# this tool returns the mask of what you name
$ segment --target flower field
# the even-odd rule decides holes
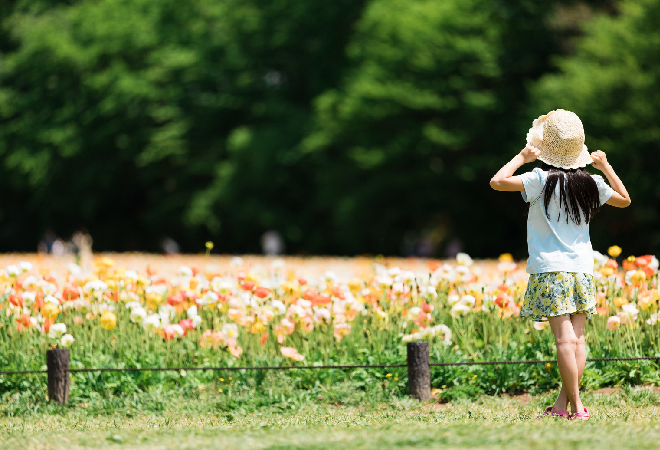
[[[518,318],[528,276],[522,266],[503,254],[498,261],[475,261],[463,253],[452,261],[356,258],[284,258],[192,256],[104,255],[81,267],[60,259],[29,256],[3,256],[0,277],[0,371],[44,369],[46,350],[54,346],[70,347],[71,368],[112,367],[193,367],[206,366],[380,364],[405,362],[405,341],[427,338],[431,344],[431,361],[554,359],[554,342],[547,323]],[[598,315],[591,318],[587,333],[588,358],[659,355],[658,260],[652,256],[620,258],[621,249],[612,246],[609,258],[595,251]],[[230,372],[125,372],[72,374],[72,396],[117,395],[177,385],[194,388],[211,384],[219,394],[229,394],[240,386],[258,389],[268,374],[253,370]],[[481,393],[548,390],[560,382],[555,365],[433,367],[431,384],[443,398]],[[406,394],[404,369],[308,370],[286,371],[292,387],[307,389],[347,381],[359,386],[376,384],[394,395]],[[625,384],[660,383],[657,361],[635,361],[611,363],[588,363],[583,382],[587,388]],[[28,389],[45,392],[45,375],[0,375],[0,395],[7,396]]]

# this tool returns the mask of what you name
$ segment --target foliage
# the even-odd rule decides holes
[[[414,331],[427,334],[443,323],[450,330],[430,336],[431,362],[553,360],[556,352],[551,329],[519,319],[520,304],[525,288],[525,274],[510,263],[495,267],[470,265],[446,266],[421,274],[376,265],[375,277],[342,281],[329,274],[317,279],[289,271],[290,280],[282,279],[283,261],[277,261],[270,272],[259,275],[240,265],[220,276],[217,268],[193,276],[193,270],[184,266],[177,276],[165,279],[155,274],[134,274],[104,258],[97,261],[96,274],[87,276],[71,273],[64,278],[49,273],[40,281],[25,264],[23,273],[17,273],[18,266],[10,266],[0,278],[5,293],[0,299],[0,367],[3,371],[44,369],[44,355],[50,345],[58,345],[62,334],[71,333],[75,339],[70,348],[72,368],[279,366],[292,364],[285,350],[296,349],[306,365],[401,364],[405,359],[405,343]],[[259,370],[107,372],[72,373],[71,396],[78,402],[179,388],[193,392],[202,385],[223,391],[228,403],[221,408],[241,407],[232,399],[249,391],[260,391],[266,404],[281,402],[273,386],[300,391],[306,397],[334,395],[334,401],[341,401],[341,389],[324,394],[332,386],[341,385],[375,398],[401,397],[406,394],[406,368],[302,369],[277,372]],[[611,260],[600,268],[598,315],[592,317],[586,340],[589,357],[658,356],[659,337],[657,271],[648,266],[651,258],[639,258],[644,270],[636,271],[636,262],[625,261],[633,273],[613,272]],[[432,369],[432,384],[440,398],[448,400],[507,392],[543,392],[558,386],[560,379],[556,365],[526,364],[526,365],[439,366]],[[660,383],[658,361],[588,362],[583,381],[583,388]],[[29,391],[38,399],[46,395],[45,375],[0,375],[0,396]],[[621,327],[613,332],[606,329],[610,313],[621,319]],[[105,314],[117,319],[104,326]]]
[[[47,14],[17,14],[5,23],[19,47],[3,57],[0,97],[0,152],[3,188],[13,193],[0,212],[4,224],[0,242],[13,249],[18,241],[27,249],[49,225],[66,234],[85,224],[94,237],[96,248],[156,250],[161,236],[170,235],[185,242],[200,241],[200,233],[215,234],[217,243],[229,249],[234,239],[246,250],[256,251],[258,233],[277,224],[293,222],[288,215],[298,210],[306,179],[304,164],[291,172],[283,170],[271,177],[274,160],[290,165],[300,159],[288,149],[305,133],[310,100],[329,86],[340,71],[345,30],[360,7],[360,2],[311,3],[254,1],[250,2],[196,0],[191,2],[106,0],[50,9]],[[262,212],[262,206],[273,204],[287,189],[294,189],[291,198],[278,203],[282,213]],[[250,237],[243,237],[245,218],[255,220]],[[242,213],[226,223],[240,204]],[[302,236],[297,228],[286,236]],[[244,164],[251,172],[246,179]]]
[[[614,17],[602,16],[585,25],[585,37],[577,42],[575,55],[556,61],[560,72],[543,78],[534,90],[535,101],[532,115],[546,110],[551,105],[558,105],[576,112],[583,121],[587,136],[587,144],[592,150],[603,149],[619,173],[637,206],[630,212],[608,210],[603,212],[603,219],[610,225],[605,229],[594,227],[596,239],[606,234],[612,239],[620,239],[634,235],[634,247],[645,242],[654,247],[660,245],[660,232],[657,225],[660,215],[660,194],[656,168],[660,162],[656,146],[660,131],[655,112],[660,106],[660,96],[656,87],[660,81],[660,68],[657,64],[658,44],[660,40],[660,31],[655,24],[660,16],[660,2],[652,0],[637,1],[621,1],[620,14]]]
[[[560,64],[561,73],[534,87],[539,77],[553,70],[550,59],[573,48],[572,38],[596,11],[617,12],[613,1],[551,2],[384,0],[327,2],[195,0],[182,5],[171,0],[21,1],[0,4],[0,187],[8,193],[0,210],[0,250],[29,250],[48,227],[64,237],[85,226],[93,236],[95,249],[156,251],[162,238],[170,235],[188,251],[199,251],[196,243],[213,238],[220,252],[258,252],[258,239],[268,228],[281,231],[289,252],[349,254],[406,252],[404,242],[426,236],[438,255],[456,238],[475,255],[496,255],[504,247],[523,257],[523,203],[514,197],[490,192],[488,179],[519,146],[533,116],[559,106],[574,108],[584,119],[590,140],[639,149],[631,160],[612,155],[615,166],[631,184],[634,214],[606,212],[614,227],[594,227],[594,241],[616,240],[634,252],[658,250],[656,198],[651,178],[638,175],[655,132],[652,122],[653,39],[652,15],[657,1],[623,2],[621,16],[599,18],[586,27],[586,42]],[[615,53],[619,34],[628,51]],[[634,123],[639,132],[621,134]],[[482,232],[484,217],[488,218],[489,233]]]

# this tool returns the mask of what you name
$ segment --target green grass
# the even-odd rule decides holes
[[[537,414],[552,401],[553,392],[535,396],[525,405],[516,399],[484,396],[473,400],[462,399],[443,405],[431,403],[421,404],[407,398],[366,396],[345,385],[337,387],[332,402],[325,398],[274,403],[257,408],[247,395],[237,399],[233,407],[221,394],[191,399],[182,390],[146,393],[128,398],[99,398],[63,408],[23,396],[11,401],[25,404],[18,415],[9,415],[6,405],[0,418],[0,438],[4,449],[63,449],[94,448],[166,449],[175,448],[200,449],[213,448],[246,450],[255,449],[371,449],[484,448],[491,449],[564,448],[635,449],[656,448],[660,433],[660,396],[649,389],[625,389],[609,396],[586,392],[583,399],[592,412],[592,419],[586,422],[572,422],[556,419],[536,420]],[[292,392],[289,399],[295,399],[298,393]]]

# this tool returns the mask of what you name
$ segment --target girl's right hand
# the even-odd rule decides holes
[[[593,161],[593,167],[601,171],[605,171],[604,170],[608,165],[608,163],[606,155],[603,151],[599,150],[597,151],[590,154],[590,155]]]
[[[528,163],[532,162],[536,160],[540,154],[540,150],[530,144],[526,144],[528,145],[520,152],[520,154],[523,158],[524,163]]]

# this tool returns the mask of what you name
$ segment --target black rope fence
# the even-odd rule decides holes
[[[407,368],[409,394],[421,401],[429,400],[431,396],[431,379],[430,368],[442,366],[510,365],[517,364],[545,364],[556,363],[557,359],[549,360],[479,361],[442,362],[430,363],[429,342],[420,341],[407,343],[407,362],[395,364],[316,365],[258,366],[229,366],[215,367],[211,366],[197,367],[136,367],[114,368],[69,368],[69,349],[61,348],[51,349],[46,352],[47,370],[24,370],[0,371],[0,375],[40,374],[46,373],[48,380],[48,398],[60,405],[67,404],[69,397],[70,373],[108,372],[147,372],[182,371],[222,371],[261,370],[346,369]],[[603,362],[649,360],[660,360],[660,356],[641,356],[637,357],[590,358],[587,362]]]
[[[370,368],[388,368],[407,367],[409,364],[360,364],[356,365],[312,365],[290,366],[225,366],[215,367],[211,366],[195,367],[152,367],[138,368],[134,367],[120,368],[70,368],[65,370],[71,373],[94,372],[128,372],[151,371],[225,371],[248,370],[288,370],[311,369],[347,369]],[[556,363],[556,359],[550,360],[524,360],[502,361],[477,361],[443,362],[429,363],[429,366],[462,366],[487,365],[539,364]],[[585,361],[589,362],[605,362],[624,361],[647,360],[660,360],[660,356],[646,356],[640,357],[596,358],[590,358]],[[34,370],[0,371],[0,375],[30,374],[45,373],[49,371],[45,369],[43,370]]]

